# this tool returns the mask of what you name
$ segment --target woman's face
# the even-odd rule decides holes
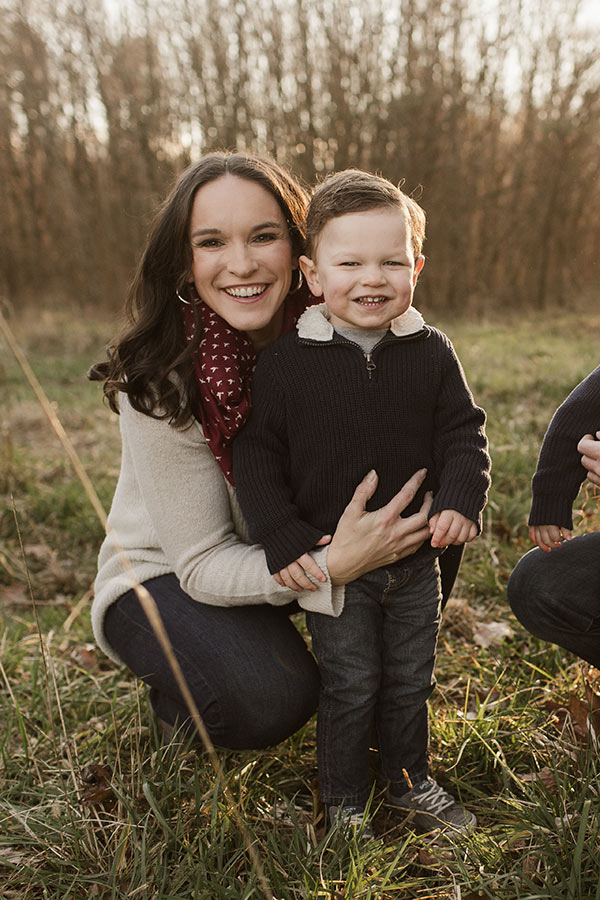
[[[201,299],[233,327],[247,333],[258,350],[279,335],[283,315],[282,304],[290,288],[292,268],[297,265],[287,225],[278,203],[268,191],[256,182],[230,174],[226,174],[200,188],[195,195],[190,221],[190,239],[193,255],[191,278]]]

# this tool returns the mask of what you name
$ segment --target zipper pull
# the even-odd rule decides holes
[[[371,379],[373,371],[376,369],[376,364],[372,361],[372,357],[371,353],[366,353],[366,367],[368,374],[369,379]]]

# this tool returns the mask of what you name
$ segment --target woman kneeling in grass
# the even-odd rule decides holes
[[[124,663],[150,686],[151,705],[167,733],[174,725],[193,731],[188,711],[170,669],[119,559],[119,547],[123,547],[135,578],[145,586],[155,600],[187,682],[214,744],[230,748],[261,748],[286,739],[310,717],[318,704],[319,676],[317,665],[289,615],[298,608],[329,614],[340,611],[346,583],[394,558],[410,556],[430,537],[427,522],[430,497],[412,515],[401,516],[423,482],[416,473],[381,510],[364,512],[375,487],[367,478],[359,483],[328,543],[312,549],[309,573],[323,572],[322,580],[301,576],[299,593],[271,579],[262,547],[250,541],[238,504],[231,469],[231,441],[250,411],[250,382],[257,355],[280,334],[290,331],[311,298],[299,279],[298,260],[303,251],[307,195],[297,181],[274,161],[244,155],[219,153],[208,155],[183,172],[155,218],[128,297],[129,323],[112,348],[109,363],[95,367],[94,376],[105,380],[104,391],[120,420],[123,447],[121,470],[109,518],[110,533],[101,548],[92,614],[96,640],[109,656]],[[455,560],[449,558],[450,582],[456,569]]]

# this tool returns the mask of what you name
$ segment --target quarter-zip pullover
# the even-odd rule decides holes
[[[332,331],[324,305],[306,310],[298,324],[298,331],[282,337],[260,355],[252,386],[253,412],[234,443],[234,473],[238,496],[252,539],[264,545],[269,570],[275,573],[313,547],[324,534],[332,534],[359,481],[373,468],[378,472],[379,484],[366,509],[375,510],[389,501],[416,470],[426,467],[429,474],[404,516],[419,510],[427,489],[435,493],[430,515],[445,509],[455,509],[479,525],[490,481],[484,411],[476,406],[451,343],[445,334],[424,324],[420,316],[417,330],[404,334],[393,328],[366,356],[357,344]],[[428,542],[414,557],[433,553]]]

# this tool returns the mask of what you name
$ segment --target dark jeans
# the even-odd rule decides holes
[[[213,742],[217,745],[234,749],[260,748],[276,744],[291,735],[309,719],[317,707],[319,679],[317,666],[304,641],[289,617],[289,608],[266,606],[219,607],[195,602],[181,588],[175,575],[171,574],[150,580],[144,584],[155,600],[184,675]],[[132,671],[150,686],[150,699],[157,716],[169,723],[185,723],[189,715],[167,662],[134,592],[130,591],[118,599],[108,610],[105,621],[105,634],[111,646]]]
[[[428,724],[427,701],[434,687],[433,669],[440,618],[440,581],[437,561],[432,561],[418,568],[395,566],[376,570],[347,585],[343,612],[338,619],[318,614],[306,614],[321,675],[317,732],[317,748],[321,797],[326,805],[364,806],[369,794],[368,753],[373,721],[377,729],[382,775],[389,782],[393,793],[399,795],[409,789],[402,770],[406,770],[413,784],[422,781],[428,773]]]
[[[175,575],[171,574],[147,581],[145,585],[154,598],[188,683],[214,744],[234,749],[256,749],[276,744],[293,734],[315,712],[319,687],[319,676],[316,663],[289,617],[290,610],[297,609],[294,603],[288,607],[252,606],[225,608],[198,603],[183,592]],[[170,724],[187,722],[188,713],[166,660],[135,594],[132,590],[119,598],[108,610],[105,620],[105,632],[108,642],[130,669],[150,686],[150,700],[156,715]],[[450,547],[440,559],[444,597],[450,594],[460,563],[463,547]]]
[[[516,566],[508,582],[508,599],[515,615],[524,626],[536,636],[564,647],[595,666],[600,668],[600,531],[573,538],[548,553],[536,548],[525,555]]]

